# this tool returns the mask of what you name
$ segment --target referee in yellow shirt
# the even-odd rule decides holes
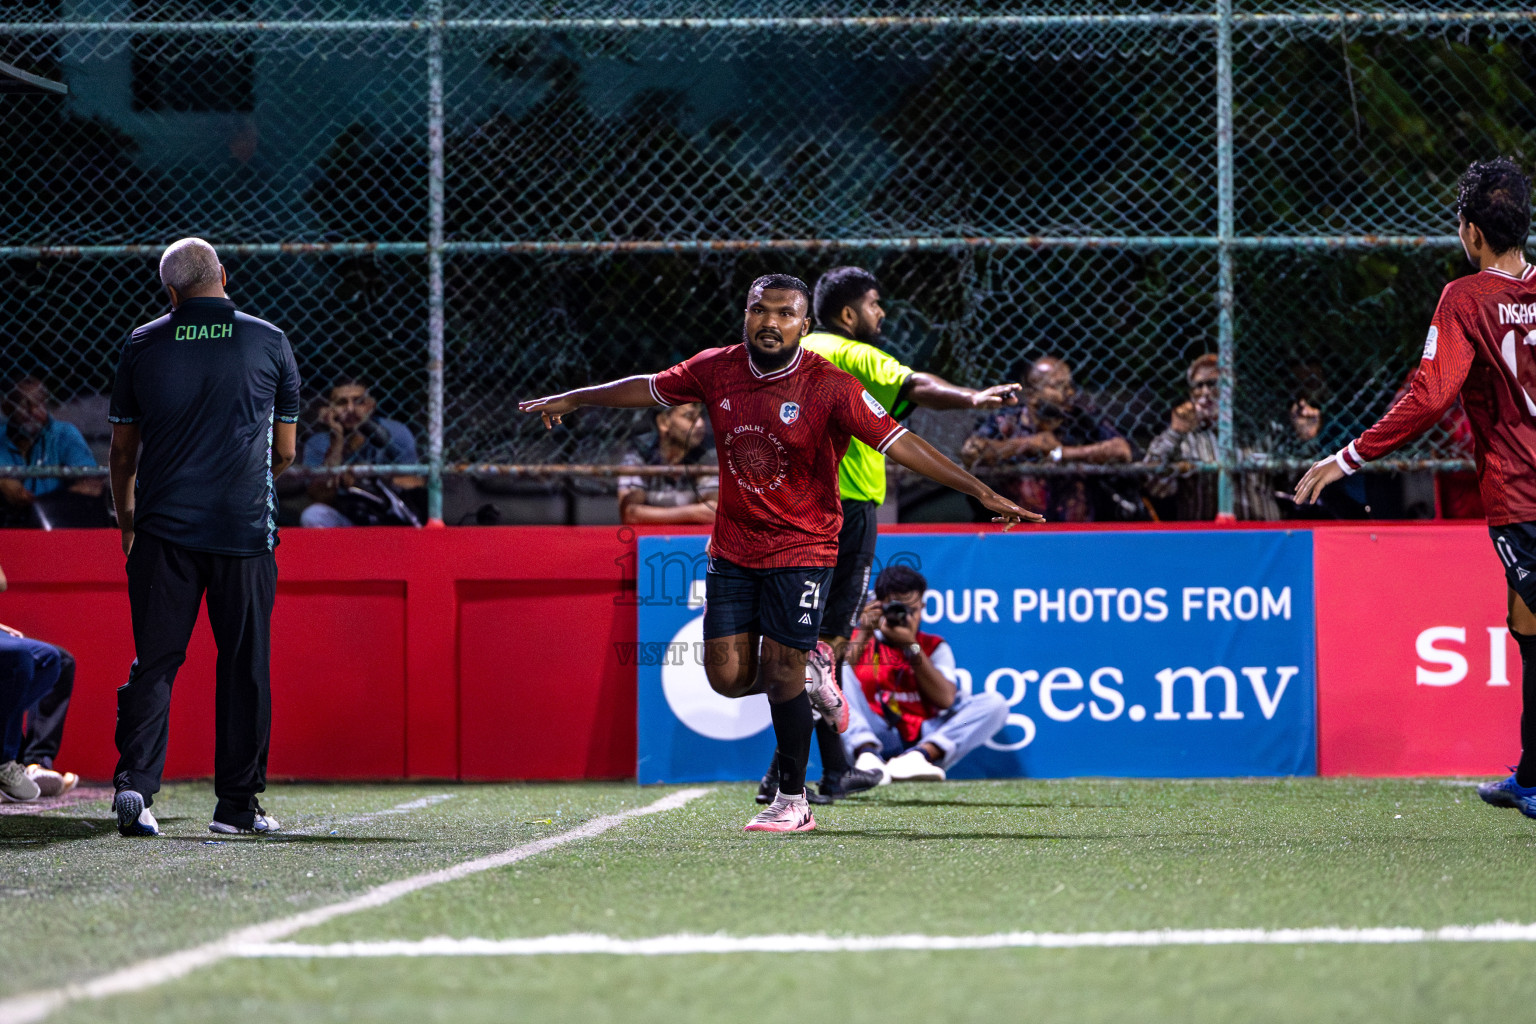
[[[976,390],[952,384],[933,374],[915,371],[881,349],[883,319],[878,282],[869,270],[846,265],[828,270],[814,285],[814,312],[818,329],[800,343],[858,379],[892,416],[900,420],[916,407],[981,411],[1017,404],[1020,385],[1013,383]],[[822,639],[830,644],[839,660],[865,603],[877,536],[877,509],[885,500],[887,486],[884,456],[854,439],[838,467],[843,518],[836,566],[822,620]],[[811,802],[828,803],[834,798],[860,792],[886,781],[880,773],[852,770],[838,734],[829,723],[817,722],[817,735],[823,766],[819,797],[806,789]],[[777,752],[756,796],[759,803],[769,802],[778,790]]]

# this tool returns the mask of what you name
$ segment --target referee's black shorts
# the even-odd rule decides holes
[[[822,619],[822,636],[851,637],[860,612],[866,602],[877,538],[877,504],[871,501],[842,500],[843,522],[838,539],[838,555],[833,574],[830,592]]]

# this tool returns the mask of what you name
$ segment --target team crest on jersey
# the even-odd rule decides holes
[[[887,412],[881,404],[865,389],[860,393],[865,403],[876,416],[884,416]]]
[[[795,423],[800,416],[801,408],[799,404],[794,402],[784,402],[781,406],[779,412],[779,416],[782,422],[787,425]]]

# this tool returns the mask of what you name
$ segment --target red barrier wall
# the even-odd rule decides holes
[[[1319,772],[1328,775],[1492,774],[1519,757],[1520,659],[1517,647],[1504,633],[1506,585],[1484,523],[1460,525],[1412,525],[1331,527],[1314,531],[1319,704]]]
[[[516,527],[451,530],[359,529],[285,532],[278,550],[279,590],[273,621],[273,728],[270,770],[273,777],[356,779],[411,777],[553,779],[633,776],[635,751],[635,670],[612,655],[613,645],[635,640],[635,615],[622,590],[632,571],[633,544],[610,528]],[[100,780],[110,777],[114,764],[115,687],[124,681],[133,653],[123,560],[116,531],[0,532],[0,560],[11,586],[0,598],[0,621],[71,650],[80,665],[60,766]],[[211,774],[214,649],[204,614],[176,682],[168,777],[202,777]]]
[[[379,779],[422,777],[477,779],[623,778],[634,775],[635,689],[633,662],[614,655],[615,645],[635,642],[633,531],[601,527],[509,527],[505,528],[288,530],[279,549],[279,596],[274,618],[274,717],[271,773],[274,778]],[[1486,774],[1518,756],[1519,652],[1501,633],[1506,588],[1483,525],[1328,525],[1315,529],[1320,770],[1325,775]],[[115,531],[2,531],[0,557],[11,587],[0,596],[0,621],[72,650],[80,664],[60,765],[93,778],[108,779],[113,767],[114,688],[125,679],[133,650],[121,553]],[[213,644],[202,617],[176,685],[168,777],[205,777],[212,767]],[[978,526],[914,524],[892,532],[973,532]]]

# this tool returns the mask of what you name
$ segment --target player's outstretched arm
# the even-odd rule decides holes
[[[649,376],[638,375],[607,383],[577,389],[560,394],[533,399],[519,403],[520,412],[540,414],[547,428],[561,422],[563,415],[583,406],[595,406],[613,408],[642,408],[658,404],[651,391]]]
[[[1455,401],[1468,375],[1475,357],[1475,347],[1462,326],[1463,319],[1448,300],[1452,289],[1447,288],[1435,315],[1422,360],[1407,387],[1380,420],[1335,455],[1314,464],[1298,483],[1294,498],[1298,505],[1316,502],[1324,488],[1422,435],[1440,420]]]
[[[1330,457],[1316,463],[1306,472],[1297,485],[1294,497],[1295,503],[1299,505],[1312,503],[1317,501],[1322,491],[1328,486],[1347,475],[1338,463],[1337,457]]]
[[[950,460],[922,438],[908,431],[904,433],[887,449],[886,454],[900,465],[956,490],[976,498],[982,505],[998,514],[993,522],[1002,522],[1010,526],[1019,522],[1045,522],[1044,516],[1023,508],[1005,498]]]
[[[980,410],[993,410],[1005,405],[1016,405],[1021,387],[1016,383],[999,385],[980,390],[955,385],[932,373],[914,372],[910,377],[901,397],[919,407],[941,410],[967,409]]]

